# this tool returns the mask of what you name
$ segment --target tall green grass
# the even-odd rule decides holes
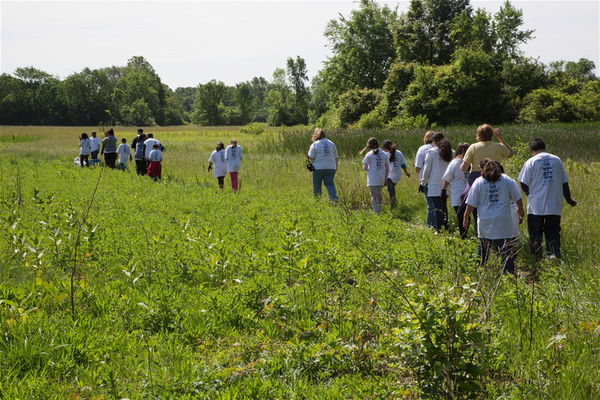
[[[517,276],[504,276],[496,258],[485,268],[477,267],[475,240],[460,241],[452,234],[435,235],[423,226],[424,200],[416,191],[416,179],[403,177],[398,189],[400,209],[376,216],[370,212],[360,158],[353,155],[373,132],[330,132],[343,155],[336,180],[343,199],[338,206],[311,197],[310,174],[304,169],[303,155],[310,143],[310,130],[294,128],[280,134],[278,130],[248,136],[219,128],[165,128],[155,134],[165,145],[165,179],[160,184],[135,175],[132,167],[126,172],[104,170],[87,222],[80,224],[101,170],[73,167],[78,128],[2,127],[2,135],[26,134],[37,138],[36,142],[0,141],[0,398],[463,398],[594,399],[600,397],[600,253],[598,155],[593,144],[599,130],[584,124],[503,128],[518,154],[505,165],[513,177],[528,154],[524,145],[531,132],[545,138],[551,151],[565,159],[577,207],[563,211],[563,261],[535,263],[526,253],[526,238],[523,226]],[[216,189],[216,180],[206,170],[206,160],[215,143],[235,136],[248,152],[242,168],[242,190],[237,194]],[[75,316],[70,305],[70,275],[77,227],[83,227],[76,265]],[[418,145],[422,132],[400,135],[398,141],[409,158]],[[473,136],[474,127],[444,129],[452,141]],[[125,138],[133,137],[136,129],[122,128]]]

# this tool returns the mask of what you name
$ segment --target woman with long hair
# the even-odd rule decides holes
[[[218,185],[220,189],[224,189],[224,178],[227,173],[227,162],[225,158],[225,150],[224,143],[219,142],[214,150],[211,154],[208,160],[209,162],[208,169],[209,173],[213,168],[214,164],[214,176],[218,181]]]
[[[379,143],[377,139],[372,136],[367,142],[367,147],[371,150],[367,153],[362,162],[363,168],[367,173],[367,185],[369,188],[373,211],[377,214],[381,213],[382,203],[382,190],[389,173],[389,160],[387,154],[379,149]]]
[[[388,176],[385,183],[390,197],[390,204],[391,208],[395,208],[397,205],[396,192],[395,187],[402,175],[401,169],[403,169],[407,177],[411,176],[407,169],[405,157],[402,152],[397,149],[396,144],[389,140],[385,140],[381,147],[388,156],[390,167]]]
[[[79,158],[80,166],[83,167],[85,162],[86,167],[89,167],[89,158],[91,151],[91,142],[86,133],[82,133],[82,134],[79,139],[80,139],[80,143]]]
[[[334,181],[339,159],[337,149],[334,143],[325,137],[325,131],[320,128],[315,128],[311,138],[312,142],[307,154],[309,163],[313,166],[312,173],[313,193],[315,197],[319,197],[322,192],[322,185],[324,184],[328,192],[330,201],[337,201],[338,198]]]
[[[421,185],[426,187],[426,192],[428,211],[433,217],[432,223],[431,227],[439,232],[442,226],[447,226],[447,198],[445,190],[443,190],[443,183],[442,178],[452,158],[453,154],[450,142],[440,133],[436,133],[432,138],[432,142],[434,147],[427,152],[423,169],[423,173],[421,181]]]
[[[450,189],[451,205],[454,209],[457,215],[458,226],[461,239],[462,238],[466,238],[466,232],[462,226],[462,215],[459,215],[458,211],[462,200],[461,196],[467,185],[469,176],[469,172],[465,172],[460,168],[463,160],[464,155],[469,147],[469,144],[462,142],[457,145],[453,159],[448,166],[442,178],[443,180],[443,189],[447,191],[449,187]]]
[[[487,261],[490,249],[494,249],[499,252],[506,272],[514,273],[514,262],[516,255],[516,238],[518,234],[518,224],[522,223],[524,215],[523,204],[519,187],[515,181],[503,173],[503,167],[499,162],[483,158],[480,162],[480,177],[476,179],[472,186],[467,199],[467,205],[463,219],[463,229],[468,229],[471,214],[476,207],[478,211],[478,227],[477,232],[479,240],[478,251],[480,258],[480,264],[484,265]],[[515,212],[512,203],[516,203],[518,220],[514,216]]]

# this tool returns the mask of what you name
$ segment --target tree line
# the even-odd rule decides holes
[[[188,123],[204,125],[240,125],[255,121],[277,126],[313,123],[326,128],[356,126],[362,128],[404,128],[423,127],[435,122],[442,125],[485,121],[494,122],[600,121],[600,81],[594,73],[595,66],[592,60],[558,61],[546,65],[523,54],[519,47],[533,37],[533,31],[522,29],[522,12],[506,1],[496,14],[472,7],[469,0],[411,0],[408,10],[404,14],[370,0],[362,0],[359,8],[346,17],[341,16],[329,22],[325,30],[331,54],[315,77],[309,81],[305,60],[299,56],[288,58],[284,68],[276,68],[270,80],[259,76],[231,87],[214,79],[194,87],[181,87],[171,91],[144,57],[132,57],[124,67],[111,67],[93,70],[87,68],[62,80],[33,67],[19,68],[12,74],[0,75],[0,124],[75,124],[174,125]]]

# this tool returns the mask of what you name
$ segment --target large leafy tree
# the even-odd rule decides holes
[[[472,10],[468,0],[412,0],[406,13],[401,16],[399,25],[396,34],[396,41],[398,56],[401,61],[430,65],[442,65],[450,63],[456,45],[450,38],[453,22],[459,15],[469,15]]]
[[[226,87],[224,83],[216,80],[212,80],[204,84],[200,84],[196,90],[196,97],[194,103],[194,112],[192,117],[192,121],[200,125],[219,125],[223,123],[223,116],[224,108],[222,101],[226,91]]]
[[[296,59],[290,58],[287,59],[287,76],[293,92],[294,99],[292,107],[293,123],[296,124],[306,124],[308,121],[308,111],[309,93],[306,84],[308,77],[305,60],[297,55]]]
[[[381,7],[371,0],[361,0],[360,8],[352,12],[349,18],[341,16],[336,20],[330,21],[326,29],[325,34],[333,54],[325,63],[325,67],[320,76],[329,94],[330,99],[335,101],[337,96],[350,89],[371,88],[382,88],[390,67],[396,56],[393,40],[393,32],[397,19],[397,13],[386,6]]]

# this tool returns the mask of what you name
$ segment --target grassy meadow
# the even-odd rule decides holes
[[[162,182],[136,176],[133,162],[126,172],[101,168],[76,168],[72,162],[78,152],[78,135],[97,127],[0,127],[0,398],[13,399],[289,399],[388,398],[411,399],[600,399],[600,178],[600,129],[596,123],[500,126],[517,155],[505,163],[507,173],[515,178],[528,155],[526,143],[532,136],[544,137],[549,151],[564,159],[577,207],[564,206],[562,227],[562,260],[535,262],[526,253],[526,227],[522,225],[516,276],[505,275],[497,258],[484,268],[478,268],[475,239],[460,241],[453,232],[436,235],[424,226],[425,200],[417,192],[418,178],[403,176],[397,188],[399,207],[376,216],[370,210],[366,179],[357,154],[369,136],[395,140],[411,164],[424,132],[358,131],[330,132],[342,156],[336,180],[340,204],[313,199],[310,173],[304,167],[304,155],[311,141],[308,127],[266,128],[262,134],[242,134],[239,127],[146,127],[165,147]],[[206,160],[218,141],[228,142],[235,137],[244,149],[240,193],[232,194],[227,177],[225,191],[219,191]],[[474,142],[475,126],[439,128],[455,146],[460,141]],[[135,127],[115,127],[116,136],[133,140]]]

